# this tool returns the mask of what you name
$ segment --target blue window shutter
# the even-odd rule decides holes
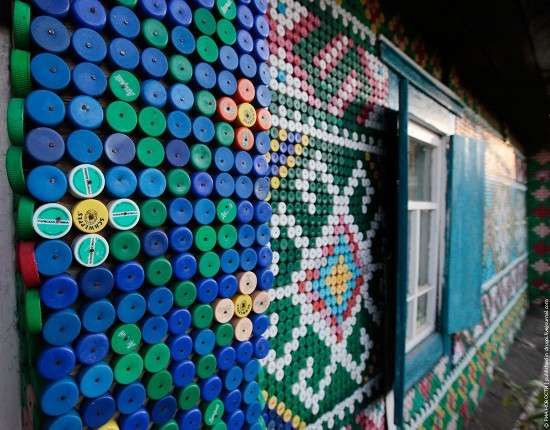
[[[447,202],[448,217],[446,271],[446,280],[444,292],[444,311],[442,316],[443,328],[447,333],[454,333],[478,324],[481,320],[481,297],[484,209],[484,142],[453,135],[449,155],[449,174]]]

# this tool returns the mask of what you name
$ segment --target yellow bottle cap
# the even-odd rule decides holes
[[[108,208],[101,202],[94,199],[87,199],[79,202],[74,206],[72,210],[73,224],[80,230],[85,233],[96,233],[102,230],[108,223]]]

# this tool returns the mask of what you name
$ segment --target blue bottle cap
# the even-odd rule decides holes
[[[228,370],[222,373],[224,380],[224,386],[226,390],[231,391],[239,387],[242,381],[243,377],[243,373],[242,369],[238,366],[233,366]]]
[[[95,64],[87,62],[76,64],[72,71],[72,82],[75,88],[80,92],[87,95],[95,97],[102,95],[105,91],[107,87],[107,79],[103,71]]]
[[[147,298],[147,308],[149,312],[153,315],[163,315],[167,313],[172,307],[174,302],[174,298],[171,290],[166,287],[157,287],[147,291],[146,300]]]
[[[194,349],[195,353],[200,355],[204,355],[208,354],[212,352],[214,348],[216,339],[213,331],[209,329],[203,329],[201,330],[195,330],[192,334]]]
[[[93,334],[87,334],[80,337],[75,344],[75,352],[77,360],[82,364],[87,365],[92,365],[106,358],[109,351],[109,341],[107,337],[104,333],[97,333]]]
[[[115,164],[124,165],[129,163],[134,159],[136,152],[135,145],[132,139],[127,135],[120,133],[115,133],[108,136],[104,144],[104,152],[109,161]]]
[[[226,249],[222,254],[220,260],[221,268],[223,272],[227,274],[231,274],[236,272],[239,266],[240,262],[240,257],[238,252],[234,249]]]
[[[65,175],[61,170],[54,166],[48,165],[42,165],[31,170],[27,177],[27,188],[30,194],[37,200],[45,202],[55,202],[61,200],[66,193],[67,189],[67,179]]]
[[[81,271],[79,277],[80,292],[86,297],[90,299],[99,299],[107,296],[111,291],[114,285],[114,278],[112,272],[104,266],[97,266],[99,267],[88,268]]]
[[[258,336],[254,341],[254,356],[259,359],[262,359],[266,357],[269,352],[270,348],[270,342],[265,338],[261,336]]]
[[[257,423],[260,416],[262,412],[262,408],[261,404],[257,401],[253,402],[255,403],[250,403],[246,409],[246,421],[247,423],[252,425]],[[244,399],[244,394],[243,397]],[[256,398],[257,400],[257,395]]]
[[[254,351],[253,344],[249,341],[244,341],[238,343],[235,348],[236,350],[236,359],[239,364],[243,365],[250,361],[252,357]]]
[[[197,298],[199,302],[204,303],[210,303],[217,297],[218,293],[218,283],[213,279],[203,279],[198,282],[197,287]]]
[[[93,164],[101,157],[103,150],[103,146],[101,141],[95,133],[89,130],[75,130],[68,136],[66,145],[69,156],[78,163],[88,164]]]
[[[242,395],[240,390],[237,389],[227,392],[222,395],[222,400],[224,403],[224,409],[226,414],[231,414],[240,407],[242,399]]]
[[[251,381],[244,386],[243,395],[243,401],[247,404],[251,404],[257,401],[260,391],[259,384],[255,381]]]
[[[155,168],[148,168],[141,171],[138,176],[138,183],[139,189],[142,195],[148,198],[155,198],[161,196],[164,192],[166,188],[166,179],[163,173],[159,170]]]
[[[216,84],[217,77],[214,68],[209,64],[202,62],[196,64],[194,71],[194,78],[197,85],[205,89],[211,90]]]
[[[258,257],[258,265],[261,267],[268,267],[270,266],[272,262],[273,254],[271,250],[268,246],[264,246],[256,249],[256,253]]]
[[[270,240],[271,236],[271,231],[268,224],[264,222],[264,224],[259,225],[256,230],[256,239],[257,243],[261,246],[264,246],[268,244]]]
[[[133,171],[127,167],[123,166],[115,166],[107,170],[105,177],[107,191],[113,196],[119,198],[124,198],[129,197],[136,191],[137,185],[137,179]]]
[[[152,79],[148,79],[142,83],[141,94],[140,92],[141,99],[144,104],[155,107],[160,108],[164,107],[167,101],[167,92],[165,88],[160,81]]]
[[[238,409],[227,416],[226,416],[225,420],[227,424],[227,429],[230,430],[239,430],[239,429],[243,428],[245,420],[245,415],[242,410]]]
[[[195,375],[195,366],[192,361],[186,360],[188,361],[173,362],[170,367],[170,371],[172,375],[174,384],[177,387],[184,387],[188,385],[193,382]]]
[[[94,333],[99,333],[106,332],[115,321],[116,315],[114,307],[110,301],[105,299],[101,299],[94,302],[89,302],[83,305],[80,310],[82,326],[89,332]]]
[[[234,366],[236,358],[236,353],[234,348],[230,346],[224,346],[226,347],[219,348],[216,352],[216,357],[219,370],[227,370]]]
[[[180,411],[177,416],[176,420],[180,429],[197,430],[201,429],[202,419],[202,414],[199,409],[195,408],[188,411]]]
[[[46,379],[55,380],[63,378],[69,375],[75,366],[76,362],[75,354],[70,346],[61,346],[57,347],[47,347],[41,351],[37,359],[37,369],[40,376]]]
[[[255,135],[255,147],[257,151],[261,154],[264,154],[268,152],[270,148],[270,141],[269,136],[267,132],[260,132]]]
[[[230,197],[233,193],[235,189],[235,182],[233,178],[230,174],[224,172],[216,175],[215,182],[215,189],[217,194],[222,197]]]
[[[252,0],[251,5],[254,11],[258,14],[264,14],[267,12],[268,6],[268,0]]]
[[[201,398],[206,401],[211,401],[217,398],[221,392],[222,388],[222,380],[217,376],[212,376],[206,379],[205,379],[200,382],[200,386]]]
[[[259,14],[254,17],[254,24],[253,29],[255,36],[265,40],[269,34],[269,22],[266,15],[262,14]]]
[[[256,100],[260,106],[264,107],[268,107],[271,103],[272,96],[271,91],[266,85],[258,85],[256,88]]]
[[[31,23],[30,30],[31,38],[38,47],[46,51],[54,53],[61,53],[66,51],[70,43],[70,36],[69,32],[62,22],[55,18],[50,16],[41,15],[33,19]]]
[[[189,250],[193,244],[193,235],[190,229],[186,227],[175,227],[170,230],[168,234],[169,238],[170,246],[173,251],[179,253],[184,252]]]
[[[82,403],[79,409],[85,425],[92,428],[96,428],[101,426],[109,421],[116,411],[116,406],[113,398],[110,394],[106,394],[100,397],[92,399],[85,399]]]
[[[269,326],[269,318],[267,315],[263,314],[255,314],[251,316],[250,316],[253,326],[253,336],[257,336],[261,335],[266,331]]]
[[[32,2],[35,7],[42,13],[56,17],[64,18],[68,14],[70,5],[70,0],[33,0]]]
[[[67,116],[77,128],[79,128],[91,130],[96,129],[101,126],[104,116],[102,107],[97,100],[89,96],[77,96],[72,98],[67,107]]]
[[[242,250],[240,254],[240,266],[242,270],[247,271],[251,271],[256,267],[258,258],[257,254],[253,248],[247,248]]]
[[[167,144],[165,148],[166,158],[171,165],[177,167],[182,167],[186,165],[189,161],[190,156],[190,152],[188,147],[186,143],[181,140],[177,139],[171,139]],[[182,115],[186,115],[181,112],[173,112],[176,113],[181,113]],[[167,121],[170,122],[170,115]],[[190,126],[190,120],[189,123]]]
[[[190,26],[192,19],[192,13],[191,9],[187,3],[183,0],[171,0],[168,5],[167,15],[168,15],[169,22],[175,26]]]
[[[235,295],[238,287],[237,278],[231,274],[227,274],[222,276],[218,279],[219,289],[219,296],[222,298],[229,298]]]
[[[207,197],[212,193],[214,184],[212,178],[209,173],[203,172],[198,172],[192,174],[191,188],[194,194],[199,197]]]
[[[99,63],[103,61],[107,54],[107,46],[102,36],[94,30],[87,28],[78,28],[73,34],[71,40],[71,45],[74,52],[81,61],[86,61],[94,63]]]
[[[239,151],[235,156],[235,169],[239,174],[243,175],[247,175],[252,171],[253,165],[253,161],[251,155],[246,151]]]
[[[248,223],[253,220],[254,214],[254,208],[251,202],[247,200],[241,200],[237,205],[237,218],[240,223]]]
[[[216,0],[193,0],[193,4],[198,8],[202,7],[203,8],[212,9],[214,5],[215,1]]]
[[[178,408],[176,398],[172,395],[168,395],[155,402],[153,402],[151,406],[148,405],[150,409],[152,422],[156,424],[161,425],[165,423],[174,417]]]
[[[136,292],[133,292],[116,297],[116,310],[118,319],[124,323],[137,323],[145,314],[147,306],[145,298],[140,294]]]
[[[177,225],[184,225],[188,223],[191,219],[194,212],[193,207],[189,200],[183,197],[179,197],[171,200],[168,207],[168,215],[171,221],[172,222]]]
[[[78,286],[75,280],[68,274],[61,274],[48,279],[40,286],[40,296],[42,303],[51,309],[63,309],[72,305],[76,300],[78,296]]]
[[[123,6],[114,6],[109,12],[108,21],[110,28],[115,36],[123,37],[129,39],[134,39],[139,35],[140,29],[140,20],[132,10]]]
[[[35,257],[36,263],[39,273],[45,276],[53,276],[58,275],[66,271],[70,266],[72,262],[72,251],[70,247],[65,241],[55,239],[57,240],[46,240],[37,245],[35,249]]]
[[[138,289],[143,285],[145,278],[144,270],[141,264],[135,261],[131,261],[123,263],[116,266],[114,270],[114,278],[117,289],[126,292],[134,291]]]
[[[191,338],[187,335],[181,335],[179,336],[170,338],[167,343],[170,348],[171,353],[171,357],[174,361],[178,362],[187,359],[193,348],[193,343]]]
[[[215,127],[211,119],[207,117],[203,116],[199,116],[194,119],[192,127],[193,136],[200,142],[205,143],[211,142],[214,137],[215,133]]]
[[[169,88],[168,93],[168,101],[172,108],[181,110],[186,111],[190,110],[193,105],[194,101],[194,97],[192,92],[188,86],[184,84],[180,83],[176,83]]]
[[[237,31],[237,42],[236,46],[238,51],[243,54],[249,54],[253,52],[254,46],[254,41],[251,35],[247,30],[242,29]]]
[[[40,406],[43,413],[50,416],[56,416],[64,414],[68,412],[75,407],[79,399],[79,391],[77,386],[73,379],[68,377],[50,383],[43,388],[40,400]]]
[[[254,157],[253,164],[254,174],[258,176],[264,176],[268,175],[269,171],[269,167],[268,164],[263,155],[258,155]]]
[[[271,80],[271,77],[269,69],[267,62],[263,62],[258,65],[258,76],[262,84],[266,85],[270,85],[269,84]]]
[[[247,176],[242,175],[237,177],[236,181],[235,190],[238,197],[242,199],[247,199],[253,194],[254,185],[251,179]]]
[[[34,90],[25,98],[25,112],[32,121],[40,125],[49,126],[57,126],[65,119],[65,106],[61,98],[53,92],[48,90]]]
[[[256,60],[260,62],[269,60],[269,54],[270,54],[268,41],[264,39],[259,39],[255,41],[254,45],[253,54]]]
[[[184,55],[189,55],[193,53],[195,49],[196,45],[195,38],[193,34],[190,30],[183,26],[175,26],[171,31],[171,41],[174,48],[180,53]]]
[[[273,286],[274,275],[273,274],[269,269],[263,269],[258,272],[258,281],[259,279],[258,288],[261,290],[268,290],[272,288]]]
[[[167,5],[165,0],[139,0],[138,4],[140,9],[145,15],[155,19],[162,20],[166,16],[167,10]]]
[[[79,384],[80,392],[84,397],[95,398],[100,396],[106,393],[112,384],[114,377],[113,372],[109,365],[104,362],[100,362],[93,365],[81,367],[77,378]]]
[[[168,321],[169,332],[174,335],[180,335],[185,333],[190,326],[191,322],[191,315],[188,309],[173,308],[169,313],[167,317]]]
[[[220,171],[225,172],[229,172],[233,168],[235,159],[234,155],[232,150],[226,147],[220,147],[215,150],[214,155],[214,163],[216,167]]]
[[[214,220],[216,216],[216,211],[214,203],[210,199],[203,198],[196,201],[193,212],[195,219],[199,224],[206,225],[211,224]]]
[[[34,81],[40,86],[46,89],[57,91],[61,90],[67,87],[70,82],[71,75],[70,70],[66,62],[56,55],[45,52],[37,54],[33,57],[30,65],[31,75]]]
[[[146,391],[143,385],[139,382],[135,382],[128,385],[117,385],[114,392],[114,398],[115,396],[117,410],[122,414],[131,414],[138,410],[145,404],[146,396]]]
[[[147,430],[150,424],[150,420],[149,413],[144,409],[140,409],[128,415],[121,415],[119,418],[120,430]]]
[[[261,201],[254,204],[254,220],[260,223],[266,223],[270,221],[272,214],[272,208],[269,202]]]
[[[224,68],[231,71],[235,71],[239,65],[239,58],[236,52],[232,47],[226,45],[219,48],[219,57],[218,59],[222,66]]]
[[[233,73],[227,70],[223,70],[218,74],[217,81],[217,85],[219,92],[227,96],[232,96],[236,93],[237,87],[237,81]]]
[[[71,5],[71,13],[78,26],[87,27],[100,32],[105,27],[107,18],[105,9],[102,4],[97,0],[74,0]]]
[[[169,243],[168,237],[164,231],[160,229],[153,229],[145,231],[142,235],[142,244],[144,253],[150,257],[155,257],[163,255],[168,249]]]
[[[46,430],[65,430],[67,429],[82,430],[83,426],[80,416],[76,411],[73,410],[65,414],[52,418],[47,419],[45,425]]]
[[[188,137],[191,133],[191,121],[186,113],[178,110],[169,113],[167,117],[167,129],[171,136],[177,139],[184,139]],[[166,148],[166,154],[168,158],[168,148]]]
[[[109,61],[117,68],[128,70],[135,70],[139,64],[140,57],[138,48],[129,40],[125,38],[114,38],[109,45]]]
[[[257,71],[257,64],[253,57],[250,54],[246,53],[240,56],[239,61],[239,69],[244,76],[249,79],[253,79],[256,75]]]
[[[192,278],[195,274],[197,269],[197,262],[194,256],[189,253],[183,253],[172,258],[172,266],[174,273],[175,277],[180,280],[188,280]]]
[[[251,246],[254,242],[256,233],[253,227],[249,224],[244,224],[239,227],[238,232],[238,242],[243,248],[247,248]]]
[[[261,367],[260,362],[256,359],[250,359],[245,365],[243,371],[243,376],[245,381],[250,382],[255,380],[258,375],[259,372]]]
[[[141,66],[146,75],[151,78],[158,79],[163,78],[167,74],[168,70],[168,62],[166,56],[159,49],[152,47],[148,47],[142,51],[140,61]]]
[[[158,343],[162,341],[166,335],[168,331],[168,322],[164,317],[160,316],[151,316],[146,318],[142,324],[141,328],[143,341],[148,344],[153,344]]]
[[[254,22],[254,16],[252,12],[248,6],[242,4],[237,7],[237,13],[236,22],[239,27],[247,29],[252,29]]]

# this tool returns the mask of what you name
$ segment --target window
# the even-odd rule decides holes
[[[406,351],[410,350],[435,331],[439,298],[440,236],[441,217],[444,212],[442,194],[445,182],[442,172],[442,156],[444,149],[442,137],[415,123],[409,121],[408,178],[408,241],[409,273],[407,299],[407,330]]]

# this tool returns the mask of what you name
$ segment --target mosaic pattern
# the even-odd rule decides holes
[[[531,298],[537,301],[550,297],[550,173],[550,152],[542,151],[529,159],[529,177],[527,197],[529,233],[529,281]]]

